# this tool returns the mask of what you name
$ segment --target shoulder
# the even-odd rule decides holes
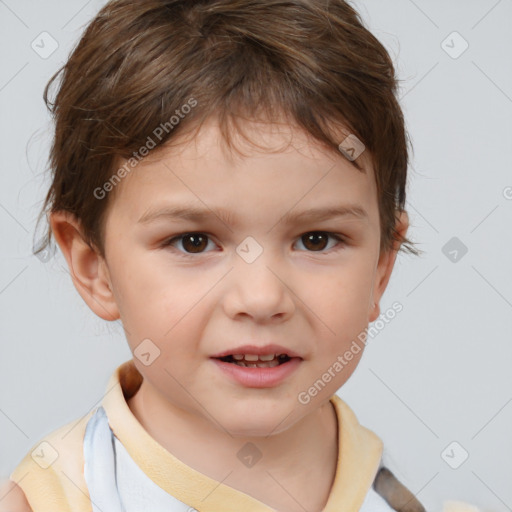
[[[89,498],[83,471],[84,469],[83,443],[86,426],[94,411],[91,411],[80,419],[68,423],[52,431],[32,446],[9,476],[14,486],[10,484],[9,496],[13,495],[15,500],[22,498],[35,510],[68,510],[70,503],[76,504],[75,510],[84,510]],[[3,504],[0,500],[0,512],[18,512],[18,508],[2,508]],[[30,508],[20,508],[20,512],[30,511]]]
[[[397,511],[406,510],[410,512],[427,512],[423,506],[409,489],[404,486],[387,467],[382,466],[377,473],[373,485],[374,490],[389,504],[392,509]]]
[[[398,511],[419,512],[425,512],[425,509],[412,492],[407,489],[388,468],[382,466],[378,472],[373,485],[373,489],[381,496],[392,509]],[[444,501],[442,512],[480,512],[477,507],[467,503],[459,501]]]
[[[443,512],[479,512],[479,509],[477,507],[465,502],[457,501],[445,501],[443,504]]]
[[[22,489],[15,483],[10,480],[6,482],[4,481],[0,482],[0,512],[33,512]]]

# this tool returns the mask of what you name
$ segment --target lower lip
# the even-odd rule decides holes
[[[259,368],[253,367],[243,367],[233,363],[229,363],[216,359],[212,358],[219,368],[239,383],[246,387],[263,388],[276,386],[297,369],[302,359],[295,357],[284,363],[274,367]]]

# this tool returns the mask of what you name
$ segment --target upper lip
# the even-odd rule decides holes
[[[286,354],[290,357],[297,357],[301,358],[301,356],[295,352],[288,348],[275,344],[269,344],[264,346],[250,345],[245,345],[234,348],[228,349],[211,356],[213,358],[218,358],[227,356],[231,355],[242,354],[262,355],[273,354],[281,355],[279,354]]]

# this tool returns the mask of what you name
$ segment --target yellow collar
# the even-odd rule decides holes
[[[238,512],[242,511],[259,512],[276,512],[255,498],[215,480],[195,470],[175,457],[149,435],[133,414],[125,401],[135,394],[142,382],[142,377],[134,365],[133,360],[129,360],[118,367],[110,378],[102,404],[108,416],[110,427],[132,458],[148,477],[167,492],[179,500],[203,512]],[[335,478],[327,503],[322,512],[338,512],[342,510],[359,510],[376,475],[382,454],[383,445],[381,439],[372,431],[359,424],[355,415],[348,405],[337,395],[333,395],[330,400],[334,406],[338,421],[338,458]]]

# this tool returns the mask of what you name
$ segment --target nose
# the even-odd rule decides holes
[[[283,321],[289,318],[295,310],[295,302],[289,275],[265,250],[255,261],[249,262],[242,258],[235,258],[234,268],[228,275],[224,300],[224,308],[227,315],[234,319],[238,316],[247,316],[261,323],[269,322],[278,320]]]

